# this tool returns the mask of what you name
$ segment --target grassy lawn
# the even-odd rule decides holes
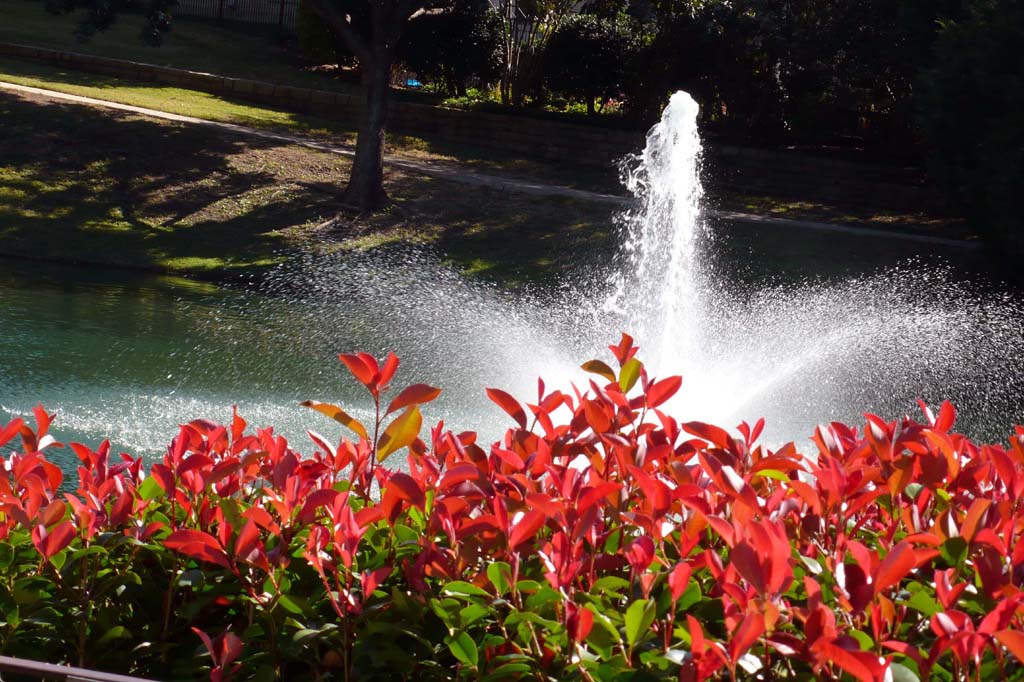
[[[393,171],[387,176],[387,188],[395,202],[391,210],[374,216],[346,215],[329,227],[318,227],[341,209],[336,199],[350,167],[346,157],[268,141],[224,135],[212,130],[27,96],[0,93],[0,246],[0,255],[128,266],[218,278],[254,275],[301,249],[387,249],[410,240],[435,245],[461,270],[511,286],[544,280],[589,258],[598,262],[611,251],[613,241],[608,207],[582,202],[506,194]]]
[[[276,26],[229,22],[219,25],[215,19],[175,16],[173,29],[165,35],[164,44],[158,47],[147,46],[140,41],[141,15],[123,14],[111,28],[84,44],[75,39],[74,30],[81,17],[81,12],[55,16],[47,13],[41,0],[0,0],[0,41],[63,49],[102,56],[225,75],[322,89],[351,90],[354,86],[344,81],[304,69],[293,50],[284,48]]]
[[[207,93],[154,83],[146,83],[61,68],[56,66],[0,57],[0,81],[48,89],[172,113],[301,135],[340,144],[355,143],[354,122],[333,120],[266,107]],[[388,153],[413,160],[457,164],[470,170],[514,176],[527,180],[609,192],[620,191],[616,169],[573,166],[520,158],[510,158],[506,155],[391,132],[388,136]]]

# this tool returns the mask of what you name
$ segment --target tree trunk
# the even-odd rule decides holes
[[[385,49],[373,50],[373,58],[361,64],[363,85],[365,91],[361,113],[355,154],[351,174],[343,198],[346,203],[366,211],[377,210],[388,204],[389,200],[383,186],[383,156],[385,129],[388,115],[388,98],[390,87],[391,54]]]

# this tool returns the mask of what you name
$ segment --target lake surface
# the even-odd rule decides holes
[[[379,356],[392,348],[404,359],[395,385],[424,381],[445,389],[441,399],[426,414],[426,424],[445,417],[453,429],[482,429],[486,438],[496,437],[509,421],[484,398],[484,387],[497,386],[532,400],[539,373],[551,382],[586,379],[575,367],[600,351],[591,340],[575,338],[575,312],[545,300],[545,291],[512,295],[494,286],[464,281],[439,264],[440,257],[420,250],[381,258],[312,259],[282,270],[256,291],[96,267],[75,267],[0,260],[0,422],[28,413],[37,402],[58,414],[54,430],[59,439],[95,444],[110,437],[115,449],[159,456],[180,424],[199,417],[228,423],[233,403],[252,426],[273,425],[301,450],[309,450],[306,428],[336,439],[342,428],[326,418],[297,405],[307,398],[340,403],[357,418],[371,419],[371,403],[336,359],[337,353],[363,349]],[[878,271],[916,255],[919,268],[934,268],[941,257],[956,276],[966,278],[997,297],[1008,293],[986,280],[977,251],[766,227],[737,226],[729,229],[718,250],[724,288],[816,280],[832,281]],[[984,420],[974,419],[976,436],[1002,439],[1014,421],[1022,422],[1021,399],[1006,398],[1005,390],[997,400],[975,404],[971,409],[987,413]],[[615,342],[620,330],[610,328],[603,343]],[[1022,364],[1018,360],[1011,382],[1020,382]],[[978,382],[1007,381],[1007,377],[980,377]],[[840,417],[856,419],[863,405]]]

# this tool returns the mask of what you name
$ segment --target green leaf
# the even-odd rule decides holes
[[[799,555],[800,560],[807,568],[810,573],[815,576],[822,574],[823,569],[820,563],[814,559],[803,555]]]
[[[392,531],[399,543],[418,543],[421,536],[419,532],[403,524],[396,523],[393,528]]]
[[[321,635],[321,630],[317,630],[306,628],[295,631],[293,637],[293,641],[297,643]]]
[[[874,648],[874,641],[869,635],[862,631],[854,629],[851,629],[846,632],[857,641],[861,649],[868,652]]]
[[[602,361],[598,360],[592,360],[581,365],[582,369],[590,373],[596,374],[606,379],[610,382],[616,381],[615,374],[611,367]]]
[[[892,677],[892,682],[920,682],[919,676],[912,670],[906,666],[900,663],[893,662],[890,666],[890,670]]]
[[[772,469],[764,469],[756,472],[755,475],[776,480],[783,482],[788,482],[790,479],[788,475],[780,470]]]
[[[19,608],[15,605],[4,613],[4,620],[3,624],[11,628],[16,628],[21,621]]]
[[[202,571],[198,569],[190,569],[182,572],[178,579],[178,585],[184,587],[195,587],[201,585],[204,581],[204,575]]]
[[[478,651],[477,646],[473,639],[465,631],[461,631],[453,635],[445,638],[445,642],[449,649],[458,660],[469,666],[476,667],[478,662]]]
[[[500,596],[507,594],[510,586],[509,581],[511,574],[511,569],[508,563],[504,562],[493,562],[487,566],[487,574],[488,578],[496,590],[496,593]]]
[[[904,489],[904,491],[911,500],[915,500],[922,490],[923,490],[924,486],[918,483],[908,483]]]
[[[619,385],[624,394],[628,392],[636,383],[639,378],[643,366],[641,362],[635,358],[630,358],[622,367],[619,376]]]
[[[9,567],[13,561],[15,554],[11,545],[5,542],[0,542],[0,568],[5,569]]]
[[[699,583],[695,580],[691,580],[684,592],[680,597],[674,608],[679,612],[684,611],[701,599],[703,597]]]
[[[943,610],[938,601],[930,595],[920,583],[914,582],[906,586],[911,596],[906,600],[906,604],[911,608],[929,617],[933,616],[937,613]]]
[[[446,584],[442,590],[443,594],[459,596],[473,596],[492,597],[488,592],[468,582],[462,581],[453,581]]]
[[[492,609],[479,604],[470,604],[462,609],[459,614],[460,620],[460,627],[465,630],[471,625],[492,613]]]
[[[506,679],[524,679],[522,673],[527,673],[533,670],[533,666],[527,663],[512,662],[506,663],[496,668],[494,671],[482,678],[482,682],[496,682]]]
[[[959,567],[966,561],[968,553],[968,542],[961,537],[950,537],[940,546],[940,553],[943,559],[952,567]]]
[[[229,497],[223,497],[219,499],[218,503],[227,522],[233,527],[240,530],[245,524],[246,520],[242,515],[242,511],[237,500]]]
[[[68,552],[66,549],[57,553],[50,557],[50,561],[58,571],[63,567],[68,557]]]
[[[615,576],[605,576],[594,582],[591,590],[591,594],[598,594],[607,593],[616,596],[621,596],[630,586],[630,582],[622,578]]]
[[[277,600],[277,604],[279,605],[287,611],[294,614],[300,615],[304,613],[303,607],[290,596],[286,594],[280,594]]]
[[[131,632],[122,626],[114,626],[108,630],[98,641],[98,643],[103,643],[119,639],[131,639]]]
[[[377,444],[377,460],[382,461],[398,450],[409,445],[418,437],[422,424],[422,417],[417,405],[412,405],[388,425]]]
[[[527,598],[526,603],[527,607],[536,611],[547,605],[555,603],[560,603],[562,599],[562,594],[547,585],[543,585],[536,593]]]
[[[653,601],[645,598],[634,602],[629,606],[625,614],[625,633],[627,641],[631,646],[636,644],[642,635],[648,632],[656,616],[656,610]]]
[[[136,492],[143,501],[150,501],[166,494],[165,492],[154,477],[151,476],[147,478],[137,487]]]

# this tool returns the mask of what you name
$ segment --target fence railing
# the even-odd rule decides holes
[[[57,682],[155,682],[147,679],[94,671],[85,669],[40,662],[31,660],[0,656],[0,673],[9,673],[19,679],[50,680]],[[8,679],[1,676],[0,679]]]
[[[267,24],[275,24],[281,27],[295,28],[297,16],[299,0],[178,0],[171,13],[187,16],[213,17],[233,21]]]

